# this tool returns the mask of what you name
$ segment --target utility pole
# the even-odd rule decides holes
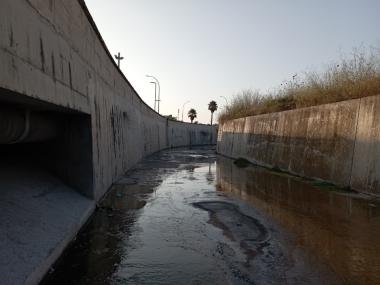
[[[117,60],[117,64],[119,69],[120,69],[120,61],[124,59],[124,57],[121,57],[120,53],[119,51],[118,55],[114,55],[116,60]]]

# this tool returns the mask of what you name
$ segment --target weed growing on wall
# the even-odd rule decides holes
[[[249,90],[243,90],[234,96],[231,102],[220,112],[219,119],[219,123],[229,120],[237,118],[300,108],[353,99],[380,94],[380,49],[370,49],[368,50],[355,50],[350,57],[342,59],[338,62],[331,64],[322,73],[312,72],[306,72],[301,76],[295,76],[290,80],[285,82],[274,92],[264,94],[258,91]]]

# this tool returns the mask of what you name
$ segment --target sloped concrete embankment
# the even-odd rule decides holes
[[[378,158],[380,154],[380,96],[373,96],[365,98],[345,101],[318,106],[262,115],[247,117],[229,121],[220,126],[218,135],[217,150],[220,154],[234,158],[244,158],[254,163],[270,167],[275,167],[288,172],[307,177],[325,180],[344,187],[348,187],[364,193],[380,194],[380,162]]]

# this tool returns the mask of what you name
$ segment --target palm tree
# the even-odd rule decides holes
[[[211,126],[213,123],[213,114],[217,109],[218,107],[216,101],[212,101],[214,100],[210,101],[209,105],[208,106],[208,110],[212,111],[211,112]]]
[[[193,122],[193,120],[197,117],[197,113],[195,109],[191,108],[188,112],[188,117],[190,118],[191,122],[192,124]]]

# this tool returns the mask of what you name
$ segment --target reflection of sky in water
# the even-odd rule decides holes
[[[377,203],[350,197],[346,193],[317,188],[310,182],[254,167],[237,168],[231,160],[220,157],[216,160],[212,150],[195,150],[168,151],[152,157],[146,164],[141,164],[114,188],[101,204],[95,215],[62,260],[46,283],[51,284],[173,284],[265,284],[272,282],[276,284],[340,284],[345,282],[357,284],[370,284],[379,283],[379,223]]]

